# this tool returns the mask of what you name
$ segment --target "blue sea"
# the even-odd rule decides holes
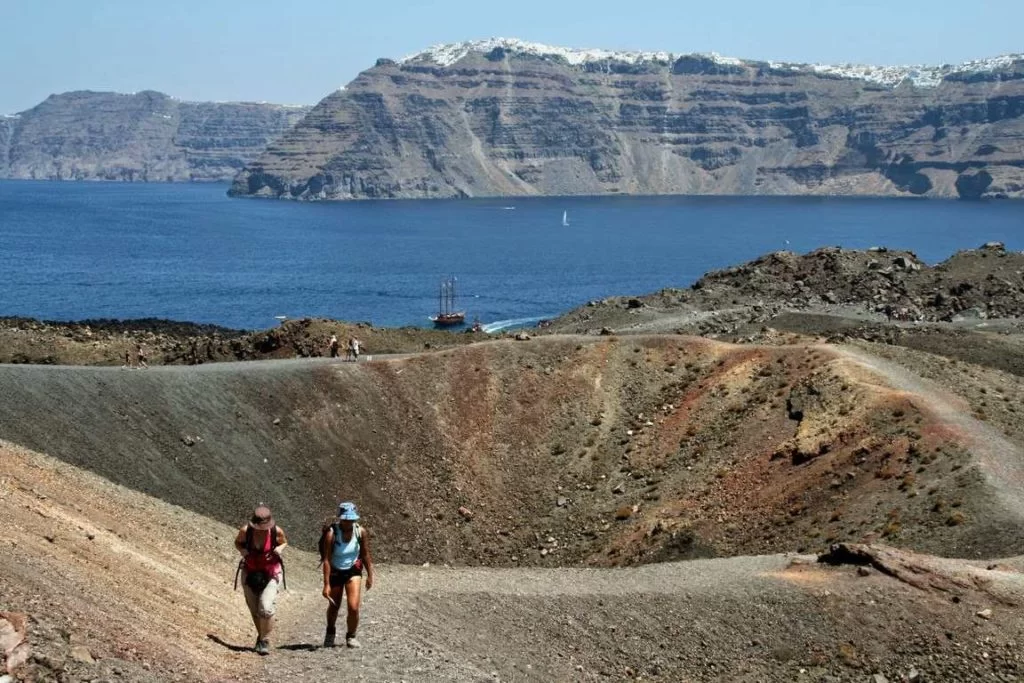
[[[879,245],[913,250],[929,264],[994,239],[1013,249],[1024,249],[1024,201],[969,202],[902,199],[715,197],[613,197],[335,203],[301,203],[227,198],[222,184],[124,184],[0,181],[0,315],[61,320],[156,317],[253,329],[274,326],[276,316],[333,318],[391,326],[429,326],[442,277],[457,277],[458,306],[492,330],[531,324],[597,298],[650,292],[666,287],[686,287],[706,271],[734,265],[781,248],[803,253],[829,244],[858,249]]]

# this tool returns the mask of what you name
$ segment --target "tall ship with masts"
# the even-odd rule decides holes
[[[465,311],[456,311],[456,287],[457,279],[453,276],[441,281],[439,291],[439,300],[438,313],[430,318],[434,325],[440,327],[454,326],[463,324],[465,320]]]

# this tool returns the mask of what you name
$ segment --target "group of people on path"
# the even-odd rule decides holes
[[[322,595],[328,602],[323,647],[334,647],[336,643],[336,625],[343,598],[347,609],[345,643],[348,648],[362,647],[357,637],[363,573],[366,572],[365,590],[373,588],[374,570],[369,545],[369,532],[359,524],[360,517],[354,503],[344,502],[339,505],[337,516],[324,525],[321,531],[319,546],[323,583]],[[278,590],[286,587],[282,552],[289,545],[284,530],[276,525],[269,507],[260,503],[254,510],[249,522],[239,529],[234,545],[241,555],[236,581],[240,575],[246,602],[258,635],[254,649],[260,656],[269,654],[269,636],[272,630]]]
[[[362,342],[355,337],[350,337],[347,343],[346,361],[357,361],[362,348]],[[331,358],[337,358],[339,355],[339,341],[336,335],[332,335],[329,342],[329,353]]]
[[[125,353],[125,362],[123,367],[130,369],[141,369],[148,368],[147,356],[147,352],[145,347],[141,342],[136,345],[133,362],[131,350],[126,348]]]

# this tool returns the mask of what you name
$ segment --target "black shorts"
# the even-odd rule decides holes
[[[339,588],[344,586],[353,578],[361,578],[362,574],[362,568],[357,569],[353,567],[345,570],[337,570],[332,568],[329,578],[329,584],[331,588]]]

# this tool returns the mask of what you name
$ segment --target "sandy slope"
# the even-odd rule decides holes
[[[126,680],[172,680],[178,672],[205,680],[221,676],[233,679],[245,671],[231,666],[236,657],[207,642],[206,633],[212,630],[231,640],[247,639],[247,623],[231,584],[234,563],[231,528],[114,484],[88,472],[43,455],[0,442],[0,502],[6,527],[0,555],[0,609],[27,612],[32,618],[31,641],[40,671],[68,668],[74,674],[90,678],[120,670]],[[72,646],[84,646],[101,663],[86,666],[70,658]]]
[[[1015,644],[1024,633],[1024,616],[1016,606],[1024,596],[1018,562],[1001,563],[995,571],[958,562],[905,556],[941,589],[917,588],[870,569],[861,577],[851,568],[816,565],[811,558],[778,555],[662,564],[623,570],[538,569],[520,570],[385,566],[364,604],[363,650],[320,650],[323,606],[313,559],[301,552],[290,555],[290,590],[281,598],[281,622],[270,658],[232,649],[250,644],[241,596],[230,590],[230,528],[125,489],[44,456],[3,445],[2,494],[10,550],[0,555],[0,607],[31,614],[30,640],[36,655],[26,672],[42,681],[63,670],[65,680],[440,680],[778,680],[858,679],[878,670],[895,679],[915,667],[938,681],[986,676],[1001,681],[1024,672]],[[85,646],[97,662],[84,664],[72,655],[73,646]],[[994,611],[988,620],[974,616],[983,608]]]

